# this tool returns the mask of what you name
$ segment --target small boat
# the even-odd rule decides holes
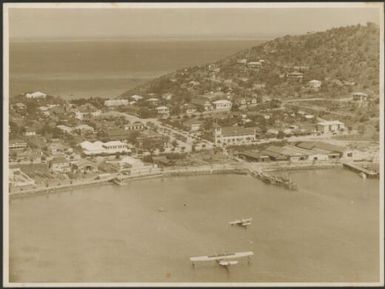
[[[118,176],[114,178],[110,181],[117,185],[123,185],[124,183],[124,178],[122,176]]]
[[[230,225],[238,225],[243,227],[247,227],[247,226],[251,225],[252,218],[247,218],[245,219],[241,219],[229,222]]]

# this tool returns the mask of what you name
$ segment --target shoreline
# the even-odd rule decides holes
[[[198,176],[216,174],[250,175],[250,169],[240,166],[229,165],[220,168],[204,167],[191,168],[187,167],[175,169],[168,169],[155,173],[127,176],[123,177],[121,185],[125,185],[129,181],[139,181],[148,179],[187,176]],[[47,195],[64,191],[69,191],[80,188],[85,186],[89,187],[97,185],[116,185],[111,181],[119,175],[116,174],[107,179],[99,180],[91,180],[83,183],[79,183],[55,186],[46,188],[38,188],[17,192],[9,193],[9,199],[10,201],[15,199],[36,196],[43,195]],[[342,163],[328,163],[326,164],[313,164],[277,166],[259,166],[263,171],[270,172],[286,170],[309,170],[339,168],[343,168]]]

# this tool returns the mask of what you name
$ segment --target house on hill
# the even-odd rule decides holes
[[[47,94],[39,91],[38,91],[37,92],[27,93],[25,95],[26,98],[33,99],[43,99],[47,97]]]
[[[369,95],[367,93],[359,92],[356,92],[352,93],[352,99],[358,106],[362,106],[367,103],[369,99]]]
[[[183,125],[185,127],[190,131],[194,132],[195,131],[199,131],[203,123],[203,122],[198,120],[192,119],[184,122]]]
[[[302,82],[303,78],[303,73],[295,71],[295,72],[288,73],[286,76],[289,81],[298,82]]]
[[[205,98],[194,98],[196,99],[192,99],[191,104],[195,106],[201,111],[209,111],[213,110],[213,106],[210,102],[210,101]]]
[[[322,82],[323,81],[316,80],[312,80],[308,82],[308,86],[312,89],[317,89],[321,88]]]
[[[333,120],[335,121],[321,121],[317,123],[317,131],[323,133],[337,133],[343,131],[344,131],[345,127],[344,123],[341,122],[337,120]]]
[[[25,130],[24,135],[27,136],[35,136],[36,134],[36,128],[32,127],[27,127]]]
[[[105,106],[110,107],[114,107],[125,106],[129,104],[129,103],[128,99],[109,99],[111,100],[106,100],[104,103]]]
[[[230,100],[222,99],[221,100],[217,100],[212,102],[214,106],[214,110],[219,111],[230,111],[232,107],[232,102]]]
[[[101,115],[101,110],[98,110],[96,107],[89,103],[88,103],[81,105],[75,112],[75,118],[79,119],[80,120],[88,120],[92,118],[92,117],[96,117]]]

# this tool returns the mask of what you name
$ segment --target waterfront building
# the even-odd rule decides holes
[[[27,98],[32,99],[42,99],[46,98],[47,94],[39,91],[36,92],[28,93],[25,94],[26,99]]]
[[[328,159],[341,159],[339,158],[349,159],[353,158],[353,151],[343,147],[323,142],[314,142],[311,141],[307,142],[301,142],[296,145],[298,147],[309,150],[313,150],[315,152],[321,152],[328,155]]]
[[[77,161],[71,163],[71,167],[72,171],[79,173],[90,173],[97,172],[98,170],[97,165],[94,163],[88,160],[84,159],[81,159]]]
[[[256,140],[256,135],[255,128],[232,127],[223,127],[215,126],[214,131],[214,142],[216,146],[223,147],[227,146],[248,145],[253,144]]]
[[[317,131],[323,133],[335,133],[343,131],[345,128],[344,123],[336,120],[334,121],[321,121],[317,123]]]

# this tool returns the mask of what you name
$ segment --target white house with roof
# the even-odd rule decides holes
[[[113,154],[131,152],[128,148],[127,144],[120,141],[113,141],[105,142],[97,141],[93,142],[85,141],[81,143],[80,144],[80,145],[83,150],[84,154],[88,155],[109,154]]]
[[[129,104],[129,103],[128,99],[109,99],[104,102],[104,105],[108,107],[125,106]]]
[[[143,97],[139,95],[132,95],[131,98],[132,99],[135,101],[139,101],[139,100],[143,99]]]
[[[359,92],[354,92],[353,94],[352,92],[352,97],[353,101],[363,102],[368,100],[369,95],[367,93]]]
[[[335,120],[331,121],[321,121],[317,123],[317,131],[323,133],[334,133],[343,131],[345,129],[345,125],[341,121]]]
[[[221,100],[217,100],[212,102],[213,106],[214,104],[214,109],[217,111],[230,111],[232,106],[232,102],[230,100],[222,99]]]
[[[322,81],[318,80],[311,80],[308,82],[308,86],[313,89],[319,89],[321,87],[322,83]]]
[[[168,114],[169,112],[169,108],[166,106],[159,106],[157,107],[156,108],[156,109],[159,115],[160,114]]]
[[[27,127],[25,130],[25,131],[24,135],[27,136],[35,136],[36,134],[36,129],[32,127]]]
[[[47,96],[47,94],[39,91],[36,92],[28,93],[25,94],[25,96],[26,98],[33,99],[46,98]]]
[[[62,131],[63,132],[69,134],[71,134],[73,130],[74,129],[65,125],[57,125],[56,127]]]

